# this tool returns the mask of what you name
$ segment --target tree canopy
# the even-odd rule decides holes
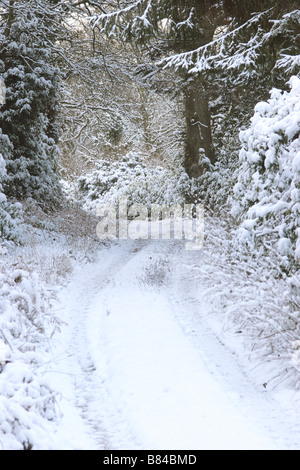
[[[0,138],[2,159],[1,188],[7,198],[23,199],[33,198],[41,204],[53,205],[61,199],[60,178],[68,173],[75,177],[98,164],[98,160],[124,158],[128,152],[147,155],[152,164],[168,161],[175,169],[180,161],[191,182],[190,201],[200,197],[218,204],[225,200],[224,193],[233,187],[239,166],[240,143],[238,136],[241,128],[249,128],[254,108],[258,101],[267,101],[273,87],[289,92],[290,77],[300,74],[300,11],[296,0],[252,0],[242,3],[235,0],[75,0],[62,1],[3,0],[0,19],[0,78],[6,87],[6,103],[0,108],[1,130]]]

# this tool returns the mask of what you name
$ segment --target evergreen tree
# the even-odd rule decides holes
[[[212,164],[216,161],[212,144],[209,100],[221,95],[227,97],[230,90],[232,100],[250,95],[260,99],[273,80],[278,85],[279,80],[286,83],[288,70],[289,77],[299,64],[295,57],[299,35],[299,23],[295,9],[298,3],[293,0],[288,0],[283,4],[278,0],[252,0],[242,3],[236,0],[213,1],[205,0],[155,0],[117,1],[101,2],[101,14],[94,14],[94,25],[107,32],[110,37],[128,40],[145,47],[154,64],[161,58],[161,66],[170,65],[179,71],[184,82],[187,130],[185,166],[190,176],[198,176],[203,172],[204,160],[199,165],[199,155],[205,155]],[[97,8],[98,2],[86,2],[80,3],[91,3]]]
[[[7,176],[5,160],[0,152],[0,242],[3,240],[8,240],[19,241],[21,237],[20,231],[18,227],[21,219],[21,208],[19,204],[14,204],[8,201],[6,196],[3,191],[3,182]],[[1,129],[0,132],[0,137],[3,143],[2,148],[8,151],[10,143],[7,137],[1,135]],[[1,108],[1,101],[0,106]]]
[[[98,20],[102,21],[104,30],[111,36],[117,36],[124,40],[133,42],[146,49],[150,57],[154,61],[174,53],[181,53],[195,47],[204,45],[212,40],[214,32],[220,21],[220,11],[215,1],[183,0],[166,0],[159,2],[155,0],[142,0],[133,3],[123,2],[121,9],[117,9],[113,13],[103,14],[94,21],[98,25]],[[205,159],[208,159],[210,163],[214,163],[215,159],[212,143],[210,115],[207,88],[205,82],[198,78],[190,79],[185,72],[181,76],[181,83],[184,99],[186,122],[186,147],[184,163],[185,169],[191,177],[197,177],[203,172]]]
[[[1,77],[6,86],[6,104],[1,108],[0,119],[2,131],[0,142],[3,155],[6,161],[7,175],[3,184],[6,195],[19,200],[30,197],[47,206],[57,203],[60,191],[57,165],[58,143],[57,117],[59,94],[59,69],[53,65],[52,53],[47,36],[49,32],[49,19],[43,12],[43,6],[47,7],[47,2],[17,1],[10,0],[6,7],[6,14],[3,14],[0,26],[0,67]],[[4,137],[9,140],[9,145],[4,145]]]

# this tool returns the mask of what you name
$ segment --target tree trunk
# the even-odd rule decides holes
[[[215,159],[212,143],[211,124],[209,107],[208,94],[205,89],[205,85],[201,82],[201,78],[195,78],[192,82],[190,74],[184,77],[187,84],[184,99],[186,123],[185,169],[191,178],[200,176],[208,166],[205,162],[205,156],[214,165]],[[180,28],[177,29],[176,43],[174,47],[177,53],[183,52],[201,47],[211,42],[215,31],[218,20],[215,23],[210,15],[211,1],[197,0],[174,0],[178,7],[177,17],[173,11],[173,18],[176,24],[180,24],[184,19],[183,11],[187,8],[194,12],[195,27],[191,30],[187,29],[182,33]]]
[[[8,17],[4,33],[4,35],[7,39],[9,36],[11,27],[13,23],[14,15],[14,8],[15,0],[10,0],[9,3]]]
[[[211,125],[208,99],[204,97],[197,83],[193,82],[186,91],[185,96],[186,131],[185,169],[191,178],[195,177],[196,178],[203,174],[205,167],[204,157],[207,157],[212,164],[216,163],[212,144]]]

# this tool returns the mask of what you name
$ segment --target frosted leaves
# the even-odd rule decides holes
[[[299,368],[300,368],[300,340],[299,340],[292,342],[292,348],[293,352],[292,357],[292,363]]]
[[[6,104],[6,89],[5,82],[0,77],[0,107]]]

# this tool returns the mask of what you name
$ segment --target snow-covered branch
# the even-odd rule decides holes
[[[191,74],[196,74],[208,71],[221,72],[232,70],[239,70],[245,68],[254,68],[258,66],[259,62],[259,57],[267,51],[269,46],[277,37],[291,35],[299,23],[300,15],[300,10],[296,10],[285,15],[281,19],[276,21],[272,21],[272,8],[255,16],[242,25],[226,33],[207,44],[192,51],[171,56],[160,61],[160,66],[186,70]],[[299,63],[299,55],[294,55],[284,54],[276,63],[277,67],[288,67],[293,70]]]

